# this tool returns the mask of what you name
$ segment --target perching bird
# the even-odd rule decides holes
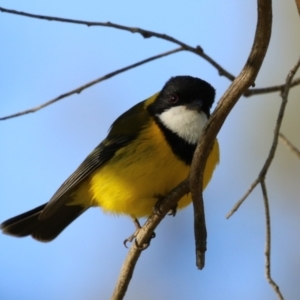
[[[103,211],[118,215],[127,215],[137,222],[137,218],[149,216],[152,212],[158,198],[166,195],[177,185],[188,176],[194,152],[204,126],[208,120],[215,95],[215,90],[210,84],[200,79],[188,76],[177,76],[170,79],[164,86],[160,92],[137,104],[117,118],[112,125],[108,135],[92,152],[75,171],[60,187],[48,203],[3,222],[1,226],[3,233],[19,237],[30,235],[39,241],[48,242],[55,238],[73,221],[90,207],[100,206]],[[219,147],[216,139],[205,167],[203,187],[207,185],[219,160]],[[191,194],[181,197],[177,208],[181,209],[191,203]]]

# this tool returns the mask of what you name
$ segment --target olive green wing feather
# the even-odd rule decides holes
[[[137,138],[140,132],[147,123],[148,123],[150,116],[144,107],[144,101],[139,103],[120,116],[112,125],[109,133],[106,139],[99,145],[93,151],[82,163],[78,168],[61,186],[53,196],[43,210],[39,218],[41,220],[50,217],[61,206],[68,203],[70,199],[70,195],[79,184],[93,172],[108,162],[115,154],[121,148],[126,146],[135,139]]]

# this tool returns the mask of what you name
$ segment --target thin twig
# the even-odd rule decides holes
[[[81,93],[84,90],[100,82],[108,79],[121,73],[129,70],[136,67],[149,62],[184,50],[180,47],[160,54],[158,55],[153,56],[146,59],[125,67],[107,74],[101,77],[83,85],[79,87],[61,95],[42,104],[33,108],[29,109],[3,117],[0,118],[0,121],[5,120],[23,115],[31,113],[33,113],[54,103],[62,99],[72,95]]]
[[[300,152],[286,137],[281,133],[279,133],[279,140],[286,145],[288,149],[300,159]]]
[[[271,275],[271,257],[270,259],[271,239],[270,215],[269,208],[269,203],[267,193],[267,189],[265,183],[265,179],[270,166],[273,160],[277,148],[281,125],[285,111],[286,106],[288,101],[288,97],[291,86],[292,81],[297,71],[300,66],[300,57],[295,65],[288,74],[285,87],[282,93],[282,100],[277,119],[274,131],[274,135],[272,144],[267,158],[264,165],[259,174],[257,178],[253,183],[251,187],[244,197],[239,201],[237,203],[227,216],[230,217],[240,206],[258,183],[260,183],[262,188],[263,196],[265,207],[266,229],[266,248],[265,252],[266,258],[266,262],[265,266],[266,270],[266,277],[268,281],[274,290],[279,299],[284,299],[280,291],[278,286],[272,278]]]
[[[243,95],[246,97],[248,97],[260,94],[270,93],[280,91],[281,93],[284,89],[286,84],[285,83],[281,85],[272,86],[263,88],[258,88],[248,89]],[[290,86],[291,88],[300,84],[300,78],[296,78],[298,79],[293,80]]]
[[[238,210],[240,206],[252,192],[255,188],[260,182],[259,178],[257,178],[251,185],[247,192],[244,195],[233,207],[230,212],[226,215],[227,220],[228,219]]]
[[[196,263],[199,269],[204,266],[204,255],[206,248],[206,236],[202,234],[205,223],[203,207],[203,199],[202,190],[204,170],[207,159],[217,134],[232,109],[240,97],[254,81],[263,62],[270,41],[272,22],[272,4],[271,0],[258,0],[258,19],[255,36],[252,48],[247,61],[243,69],[239,75],[230,86],[220,100],[208,123],[205,127],[195,152],[190,175],[190,187],[193,198],[194,212],[194,222],[196,246]]]
[[[264,179],[260,181],[260,185],[261,185],[264,202],[265,211],[266,231],[265,257],[266,258],[265,263],[265,272],[267,280],[274,290],[280,300],[284,300],[282,293],[280,291],[279,287],[276,283],[272,278],[271,273],[271,227],[270,214],[269,201],[265,181]]]
[[[88,88],[100,82],[108,79],[119,74],[128,70],[149,62],[168,55],[173,54],[177,52],[185,50],[183,47],[180,47],[170,51],[154,56],[123,68],[112,72],[105,75],[97,79],[83,85],[77,88],[63,94],[40,105],[26,110],[2,117],[0,117],[0,121],[1,121],[17,117],[38,111],[60,100],[70,96],[74,94],[80,94],[83,90]],[[246,98],[254,95],[274,92],[278,91],[282,91],[285,85],[278,85],[276,86],[253,89],[249,89],[243,94]],[[300,78],[298,78],[292,82],[290,87],[296,86],[300,84]]]
[[[134,33],[139,33],[145,38],[149,38],[154,37],[165,40],[171,42],[180,46],[185,50],[189,51],[198,55],[208,62],[210,64],[216,68],[220,76],[224,76],[231,81],[236,77],[230,73],[208,55],[204,53],[204,50],[199,46],[193,47],[176,39],[171,36],[135,27],[131,27],[118,24],[110,22],[94,22],[64,18],[34,14],[12,10],[0,7],[0,12],[18,15],[37,19],[60,22],[76,24],[80,25],[93,26],[109,27]]]

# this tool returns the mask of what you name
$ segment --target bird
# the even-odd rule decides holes
[[[215,96],[215,89],[207,82],[199,78],[190,76],[175,76],[170,78],[159,92],[132,107],[117,118],[111,126],[107,136],[87,157],[59,188],[48,202],[33,209],[4,221],[1,225],[2,232],[11,236],[20,237],[31,236],[35,239],[42,242],[49,242],[56,238],[67,226],[88,209],[92,207],[99,207],[106,213],[129,216],[139,229],[139,219],[149,216],[152,212],[157,202],[188,176],[195,150],[203,129],[210,116],[210,112]],[[219,145],[216,138],[205,166],[203,189],[207,186],[219,161]],[[174,210],[181,209],[189,205],[192,201],[190,192],[181,198]]]

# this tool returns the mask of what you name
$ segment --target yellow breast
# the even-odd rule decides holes
[[[172,189],[188,176],[190,167],[176,157],[167,143],[162,133],[153,120],[149,127],[142,132],[139,139],[135,140],[129,145],[117,151],[114,157],[107,163],[89,176],[89,178],[82,183],[74,196],[74,202],[83,204],[88,206],[93,205],[100,206],[104,211],[116,214],[125,214],[137,218],[147,216],[151,214],[154,206],[158,199],[157,197],[166,195]],[[206,167],[204,182],[204,188],[212,176],[214,169],[219,159],[219,151],[217,141],[216,141]],[[191,202],[191,197],[188,195],[182,198],[178,204],[178,208],[183,208]]]

